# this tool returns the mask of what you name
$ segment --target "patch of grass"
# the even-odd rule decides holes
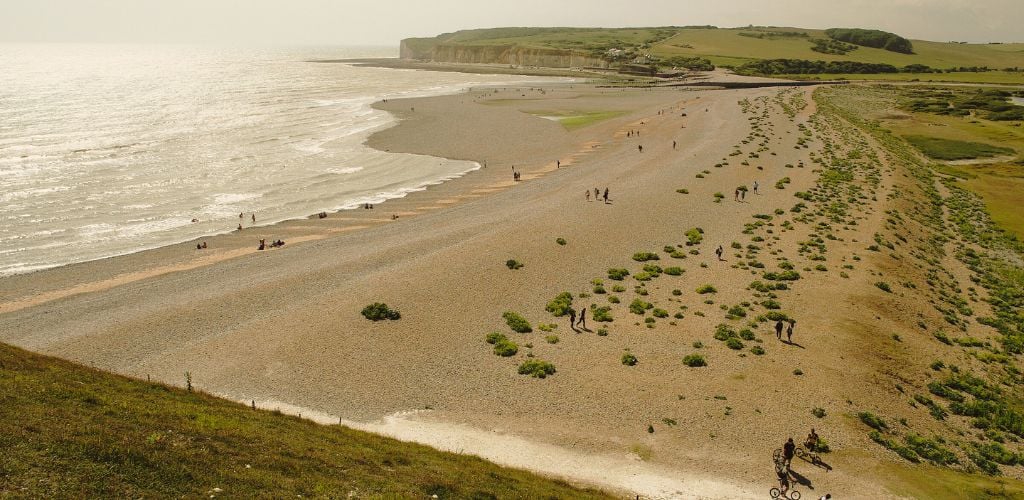
[[[527,333],[532,332],[532,328],[529,322],[523,317],[517,313],[512,311],[506,311],[502,316],[506,321],[507,325],[515,332],[520,333]]]
[[[645,262],[653,260],[661,260],[657,253],[650,252],[638,252],[633,254],[632,259],[639,262]]]
[[[537,359],[528,359],[521,364],[518,369],[518,373],[521,375],[529,375],[535,378],[545,378],[556,373],[556,369],[554,365],[545,361]]]
[[[557,335],[549,335],[545,337],[545,341],[549,344],[555,344],[559,343],[560,339]]]
[[[705,356],[698,354],[694,353],[685,356],[682,361],[685,366],[692,367],[703,367],[707,366],[707,362]]]
[[[881,290],[887,293],[892,293],[892,289],[890,285],[889,284],[885,282],[880,281],[875,283],[875,286]]]
[[[924,154],[932,159],[948,161],[983,158],[989,158],[1004,155],[1011,155],[1015,153],[1014,149],[977,142],[953,140],[930,136],[910,135],[903,138]]]
[[[639,315],[644,315],[646,311],[653,308],[653,304],[642,300],[636,297],[629,306],[630,312]]]
[[[522,268],[524,265],[520,262],[516,260],[512,259],[510,259],[506,261],[506,266],[511,270],[516,270]]]
[[[397,320],[401,318],[400,312],[389,308],[385,303],[373,303],[363,308],[361,313],[365,318],[375,322],[383,320]]]
[[[556,243],[561,246],[565,246],[567,243],[567,242],[564,238],[560,237],[559,237],[557,238],[556,239]]]
[[[621,357],[621,364],[628,366],[635,366],[638,362],[637,357],[627,350]]]
[[[712,285],[708,284],[700,285],[695,291],[699,294],[706,294],[717,293],[717,289]]]
[[[862,423],[878,431],[884,431],[889,428],[888,424],[880,417],[869,412],[864,411],[857,414]]]

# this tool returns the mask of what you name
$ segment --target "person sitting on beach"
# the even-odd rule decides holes
[[[244,228],[242,228],[242,224],[239,224],[237,228],[238,231],[240,231]]]
[[[196,249],[199,250],[203,249],[202,248],[202,245],[198,243],[197,244]]]
[[[207,242],[203,241],[201,247],[203,249],[207,249]]]
[[[260,251],[265,250],[266,246],[265,243],[265,239],[260,239],[259,242],[258,250]]]

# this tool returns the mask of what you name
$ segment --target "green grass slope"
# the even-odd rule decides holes
[[[0,344],[0,497],[194,497],[217,494],[241,498],[315,496],[371,498],[381,497],[426,498],[436,494],[440,498],[607,498],[602,492],[578,489],[559,481],[543,478],[524,471],[503,468],[475,457],[443,452],[337,426],[324,426],[300,419],[250,408],[210,396],[114,375]]]

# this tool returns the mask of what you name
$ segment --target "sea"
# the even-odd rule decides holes
[[[525,84],[543,81],[536,78],[355,67],[349,64],[311,62],[316,60],[396,56],[396,47],[327,47],[253,48],[159,45],[0,44],[0,276],[125,254],[234,230],[243,212],[248,227],[253,212],[261,225],[328,211],[345,210],[406,195],[478,169],[477,163],[378,151],[362,145],[369,134],[396,123],[392,114],[370,108],[380,99],[455,93],[476,86]]]

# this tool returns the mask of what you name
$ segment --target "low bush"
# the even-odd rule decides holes
[[[513,259],[510,259],[506,261],[506,265],[510,270],[514,270],[519,269],[523,267],[522,263],[518,261]]]
[[[391,320],[397,320],[401,318],[399,311],[391,309],[384,303],[373,303],[363,308],[361,314],[367,319],[372,321]]]
[[[820,407],[816,407],[811,410],[812,415],[820,419],[820,418],[824,418],[826,415],[826,410]]]
[[[875,283],[875,286],[881,290],[887,293],[892,293],[892,291],[891,287],[888,283],[880,281]]]
[[[750,349],[751,353],[755,354],[760,356],[765,354],[765,350],[760,346],[755,345]]]
[[[630,273],[627,269],[617,268],[611,268],[607,270],[608,278],[612,280],[620,281],[624,280],[625,277],[630,275]]]
[[[631,353],[627,351],[622,355],[621,360],[621,364],[628,366],[635,366],[638,362],[637,357]]]
[[[532,377],[542,379],[557,372],[554,365],[548,362],[537,359],[530,359],[525,361],[519,366],[518,371],[519,375],[529,375]]]
[[[664,273],[671,276],[678,276],[682,275],[683,271],[682,268],[675,266],[671,267],[667,267],[664,269]]]
[[[556,335],[549,335],[545,337],[545,341],[550,344],[557,344],[560,340],[560,338]]]
[[[717,293],[717,289],[712,285],[708,284],[704,284],[697,288],[696,291],[699,294],[704,294]]]
[[[612,322],[613,318],[611,312],[611,308],[607,306],[597,307],[591,308],[592,316],[593,320],[597,322]]]
[[[743,349],[744,345],[738,338],[732,337],[725,341],[725,345],[729,348],[735,350]]]
[[[571,307],[573,300],[572,294],[568,292],[562,292],[546,305],[545,310],[556,317],[561,317],[566,315]]]
[[[878,431],[883,431],[888,429],[888,425],[881,417],[865,411],[857,414],[858,418],[866,425]]]
[[[506,311],[502,316],[506,321],[507,325],[515,332],[520,333],[527,333],[532,332],[532,328],[529,322],[523,317],[516,312]]]
[[[696,245],[701,243],[703,239],[703,230],[700,228],[691,228],[684,233],[687,238],[686,246]]]
[[[649,303],[638,298],[633,300],[629,307],[630,311],[635,314],[642,315],[648,310],[653,308],[653,304]]]
[[[632,256],[633,260],[640,262],[644,262],[654,260],[660,260],[660,257],[656,253],[650,252],[637,252]]]
[[[705,357],[699,354],[694,353],[687,355],[683,358],[683,364],[689,367],[703,367],[707,366],[707,363]]]
[[[568,243],[567,242],[564,238],[558,237],[560,238],[556,238],[556,243],[559,245],[564,246]]]

